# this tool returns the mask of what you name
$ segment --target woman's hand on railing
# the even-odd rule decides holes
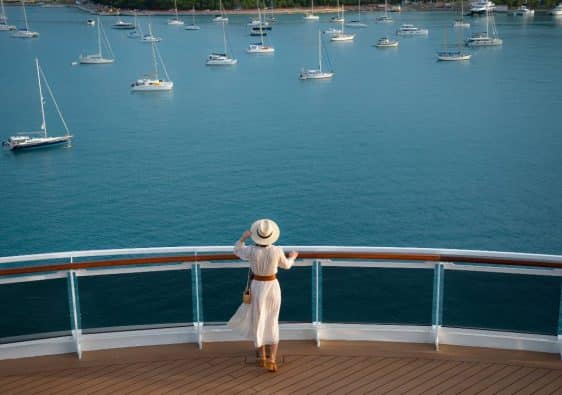
[[[290,252],[288,256],[290,260],[291,259],[296,259],[298,256],[299,255],[298,252],[294,251]]]

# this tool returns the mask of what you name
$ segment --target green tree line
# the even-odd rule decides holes
[[[118,8],[133,9],[168,10],[174,7],[174,0],[98,0],[97,3]],[[505,4],[512,8],[525,4],[534,9],[540,8],[545,9],[553,8],[560,0],[495,0],[495,4]],[[198,10],[204,10],[208,9],[215,10],[219,10],[219,0],[177,0],[178,9],[183,10],[190,10],[193,6]],[[265,0],[265,6],[279,8],[310,7],[310,0]],[[224,9],[256,9],[256,0],[223,0],[222,2]],[[315,5],[320,7],[325,6],[336,6],[336,0],[315,0]],[[355,6],[358,4],[355,0],[340,1],[340,4]],[[383,4],[385,1],[373,2],[363,1],[362,4],[366,7],[370,4]],[[401,0],[389,0],[388,5],[400,4]],[[260,0],[260,4],[263,9],[264,1]],[[465,1],[469,4],[469,0]]]

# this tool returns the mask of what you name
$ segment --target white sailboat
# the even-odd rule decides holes
[[[225,27],[225,23],[222,23],[223,34],[224,52],[220,53],[216,52],[209,55],[206,62],[206,65],[213,66],[233,65],[237,64],[237,59],[228,56],[227,49],[227,44]]]
[[[473,33],[465,42],[466,45],[470,47],[489,46],[499,46],[503,44],[503,40],[498,37],[498,33],[495,24],[495,20],[493,14],[486,8],[486,32]]]
[[[28,149],[47,147],[67,143],[69,147],[73,137],[71,134],[44,74],[36,57],[35,61],[38,85],[39,97],[41,112],[42,123],[39,131],[33,132],[24,132],[11,137],[6,141],[1,144],[14,151]],[[45,99],[43,95],[43,89],[42,82],[43,80],[61,121],[65,129],[66,134],[59,136],[48,136],[47,127],[45,113]],[[31,137],[36,134],[39,137]]]
[[[160,37],[156,36],[153,34],[150,20],[149,18],[148,29],[148,33],[144,34],[141,39],[141,42],[148,43],[160,42],[163,39]]]
[[[314,14],[314,0],[311,0],[311,11],[306,13],[304,17],[305,20],[310,21],[315,21],[319,20],[319,16]]]
[[[161,56],[154,42],[151,42],[153,63],[153,74],[137,80],[131,84],[131,91],[145,92],[160,91],[172,90],[173,86],[173,81],[171,81],[168,74]],[[159,72],[158,63],[160,63],[163,72],[166,79],[159,79]]]
[[[345,20],[343,17],[343,5],[342,7],[342,19],[340,23],[341,29],[340,27],[340,31],[335,33],[331,35],[330,40],[330,41],[337,42],[346,42],[353,41],[355,37],[355,33],[351,34],[347,33],[347,35],[344,30]]]
[[[138,39],[142,38],[143,34],[141,27],[138,23],[137,19],[137,15],[135,11],[134,16],[134,20],[133,22],[134,26],[134,30],[130,31],[127,35],[127,37],[135,39],[140,38]]]
[[[7,31],[16,30],[16,26],[12,25],[9,25],[7,21],[8,21],[5,11],[3,0],[0,0],[0,31]]]
[[[470,23],[464,21],[464,5],[463,0],[461,0],[461,8],[460,13],[458,17],[455,21],[453,25],[456,28],[470,28]]]
[[[195,8],[193,5],[192,10],[192,23],[184,27],[186,28],[183,29],[188,30],[200,30],[200,26],[198,26],[195,22]]]
[[[377,17],[376,20],[377,23],[393,23],[393,20],[388,14],[387,0],[385,0],[384,13],[384,15]]]
[[[337,15],[331,18],[330,21],[333,23],[342,23],[344,20],[344,13],[343,6],[340,8],[339,0],[337,0],[337,6],[336,6],[338,11]]]
[[[264,42],[264,38],[265,34],[263,34],[262,17],[260,10],[259,4],[259,0],[258,1],[257,9],[258,11],[258,18],[259,26],[258,28],[260,33],[260,42],[256,43],[250,44],[247,49],[247,53],[254,54],[262,54],[264,53],[269,54],[274,53],[275,50],[274,47],[265,45]]]
[[[459,37],[458,40],[458,50],[452,51],[448,49],[447,38],[447,30],[445,27],[444,34],[444,39],[443,50],[437,53],[437,59],[440,61],[465,61],[470,60],[472,54],[462,53],[461,48],[462,41],[461,34],[462,34],[460,30],[458,32]]]
[[[224,12],[224,8],[222,4],[222,0],[219,0],[219,6],[220,14],[215,16],[212,20],[214,21],[212,22],[217,22],[228,23],[229,19],[225,14]]]
[[[101,21],[98,15],[97,20],[97,34],[98,52],[94,54],[90,54],[80,55],[79,60],[79,64],[107,64],[114,63],[115,59],[110,45],[106,35],[102,28]],[[102,50],[102,38],[101,40],[102,33],[106,45],[110,54],[111,58],[107,58],[103,57]]]
[[[298,79],[303,80],[308,80],[331,79],[334,74],[331,70],[330,72],[323,71],[322,66],[322,49],[321,34],[319,30],[318,35],[318,62],[319,66],[318,69],[302,69]]]
[[[24,15],[25,27],[19,29],[15,31],[11,34],[11,37],[18,38],[35,38],[39,37],[39,33],[29,30],[29,26],[26,12],[24,2],[23,0],[21,2],[23,14]]]
[[[368,25],[362,22],[361,21],[361,2],[362,1],[358,0],[358,15],[357,19],[353,20],[352,20],[346,24],[347,27],[358,28],[366,28],[367,26]]]
[[[175,17],[168,20],[168,25],[184,25],[184,21],[180,19],[179,18],[177,6],[177,0],[174,0],[174,7]]]

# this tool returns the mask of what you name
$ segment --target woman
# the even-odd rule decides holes
[[[252,274],[251,288],[251,302],[248,313],[244,318],[249,322],[242,323],[238,321],[240,327],[245,326],[248,334],[253,338],[255,346],[259,351],[260,365],[266,368],[271,372],[277,372],[276,358],[279,340],[279,328],[278,321],[281,302],[281,293],[279,283],[276,278],[277,268],[291,269],[299,253],[292,251],[287,259],[281,247],[272,245],[279,237],[280,233],[279,228],[274,221],[267,219],[261,219],[253,223],[250,230],[245,231],[235,245],[234,254],[244,260],[249,261]],[[242,308],[240,308],[228,324],[236,328],[235,317],[241,314]],[[255,246],[245,246],[245,242],[250,236],[255,243]],[[270,359],[266,360],[266,344],[271,347]]]

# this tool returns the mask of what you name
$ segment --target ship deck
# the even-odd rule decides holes
[[[319,349],[312,341],[281,341],[278,358],[279,372],[270,373],[256,366],[252,344],[244,342],[205,343],[201,351],[195,344],[188,344],[127,348],[85,352],[81,361],[73,354],[16,359],[0,361],[0,393],[11,394],[47,393],[51,394],[98,393],[167,394],[192,393],[383,393],[403,394],[434,393],[552,394],[562,392],[562,364],[559,355],[517,351],[451,346],[442,346],[438,352],[430,344],[324,341]]]

